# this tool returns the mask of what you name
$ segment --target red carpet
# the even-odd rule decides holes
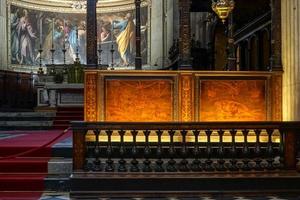
[[[42,193],[43,192],[1,192],[0,190],[0,200],[37,200],[41,197]]]
[[[57,109],[57,111],[55,119],[53,123],[53,128],[56,130],[63,130],[69,127],[70,125],[70,121],[82,121],[84,117],[84,112],[83,107],[61,107]]]
[[[51,147],[55,144],[71,136],[71,130],[64,134],[63,135],[61,130],[55,131],[26,131],[22,132],[18,131],[14,132],[4,132],[15,137],[1,140],[0,139],[0,200],[27,199],[33,200],[34,199],[39,199],[44,189],[44,180],[47,175],[48,168],[48,162],[51,157]],[[26,154],[21,154],[24,152],[31,152]],[[18,192],[8,192],[10,191],[20,191]],[[31,191],[29,192],[23,192],[25,191]]]

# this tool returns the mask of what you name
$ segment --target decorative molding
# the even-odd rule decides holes
[[[61,13],[86,13],[86,10],[80,9],[76,9],[72,8],[72,4],[75,2],[71,0],[50,0],[52,1],[44,0],[38,0],[40,1],[32,0],[8,0],[8,3],[14,5],[30,9],[45,11]],[[101,3],[98,2],[97,7],[97,13],[105,13],[118,12],[131,10],[135,9],[134,1],[132,0],[101,0]],[[145,7],[151,4],[151,0],[142,0],[141,7]]]

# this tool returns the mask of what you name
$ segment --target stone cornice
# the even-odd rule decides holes
[[[51,12],[62,13],[86,13],[86,10],[72,8],[71,6],[74,1],[75,0],[38,0],[40,1],[32,0],[8,0],[8,4],[14,5],[22,7],[29,9],[45,11]],[[118,12],[131,10],[135,9],[134,0],[99,0],[98,2],[97,9],[97,13],[105,13]],[[151,3],[151,0],[142,0],[142,5],[140,6],[144,7]]]

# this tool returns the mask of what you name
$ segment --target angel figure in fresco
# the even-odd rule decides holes
[[[23,11],[23,15],[20,19],[19,24],[18,22],[17,29],[18,33],[20,36],[20,57],[18,58],[19,64],[24,64],[22,63],[29,64],[33,64],[34,62],[34,48],[33,50],[34,42],[35,38],[36,40],[36,35],[33,31],[33,29],[29,19],[28,11],[24,9]]]
[[[122,61],[122,65],[127,66],[130,64],[134,53],[135,45],[135,25],[133,21],[133,18],[131,13],[127,13],[122,21],[112,21],[113,29],[118,29],[120,32],[116,39],[116,40],[118,47],[118,51],[121,57]]]

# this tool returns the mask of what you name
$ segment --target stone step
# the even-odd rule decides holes
[[[72,172],[72,158],[51,158],[48,162],[48,174],[55,175],[67,175],[69,176]]]
[[[1,117],[10,118],[21,117],[25,118],[29,118],[33,117],[32,118],[36,117],[43,118],[53,118],[57,115],[53,112],[0,112],[0,119]]]
[[[54,124],[53,123],[52,121],[0,121],[0,127],[13,127],[11,126],[16,127],[40,127],[38,126],[46,127],[50,127]]]

